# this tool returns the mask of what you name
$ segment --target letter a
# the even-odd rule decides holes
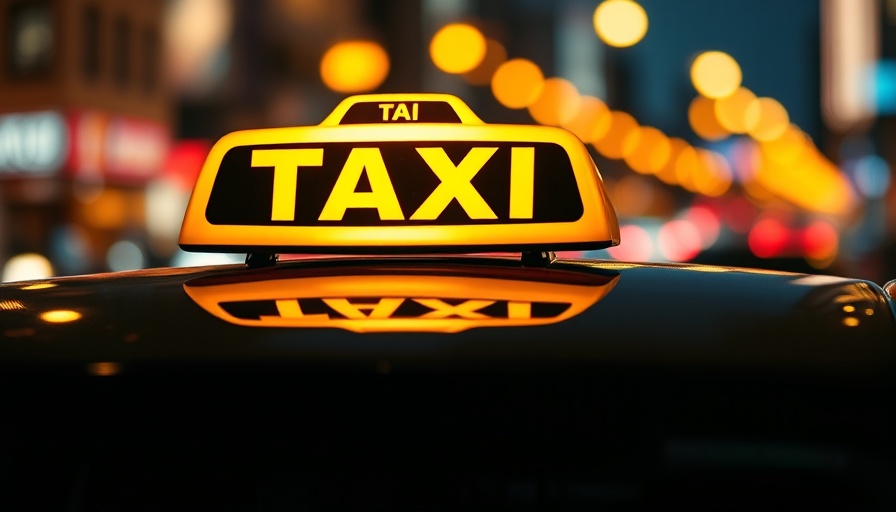
[[[330,195],[319,216],[319,220],[334,221],[342,220],[348,208],[377,208],[380,220],[403,220],[404,218],[379,148],[356,148],[351,151]],[[356,189],[362,173],[366,171],[372,192],[357,192]]]

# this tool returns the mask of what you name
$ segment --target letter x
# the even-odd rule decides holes
[[[497,148],[473,147],[456,168],[443,149],[438,147],[430,147],[416,149],[437,176],[441,182],[431,194],[410,218],[412,220],[434,220],[440,215],[455,197],[471,219],[497,219],[496,215],[470,182],[497,150]]]
[[[469,319],[486,319],[491,317],[477,311],[495,303],[495,301],[483,300],[468,300],[462,303],[455,305],[450,305],[439,299],[413,298],[414,301],[433,310],[422,315],[418,318],[436,319],[449,318],[453,316]]]

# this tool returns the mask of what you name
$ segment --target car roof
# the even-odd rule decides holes
[[[1,331],[0,365],[68,367],[82,369],[84,365],[104,360],[136,370],[161,364],[298,365],[327,369],[368,370],[385,361],[391,368],[408,370],[513,367],[632,365],[775,371],[871,371],[891,368],[896,356],[892,341],[896,336],[892,303],[877,285],[862,280],[716,266],[626,263],[615,261],[558,260],[544,268],[525,267],[510,257],[419,257],[341,258],[283,262],[270,268],[248,269],[243,265],[148,270],[62,278],[39,282],[8,283],[0,286],[0,304],[5,319]],[[412,326],[407,332],[356,332],[342,327],[264,327],[240,325],[215,316],[190,297],[187,289],[233,283],[294,283],[311,277],[335,279],[349,286],[362,275],[391,278],[397,274],[453,280],[485,276],[536,286],[537,282],[574,283],[585,281],[601,289],[600,296],[570,317],[552,323],[499,326],[464,326],[460,332],[429,332]],[[76,322],[52,323],[40,317],[47,310],[74,310],[81,316]]]

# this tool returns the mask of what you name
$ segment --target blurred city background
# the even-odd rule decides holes
[[[199,255],[180,252],[176,240],[186,202],[206,153],[217,138],[237,129],[316,124],[346,95],[368,92],[446,92],[458,95],[486,122],[556,124],[575,132],[590,148],[619,215],[623,244],[585,256],[636,261],[698,262],[863,277],[880,283],[896,277],[896,206],[891,174],[896,159],[896,0],[167,0],[0,0],[0,265],[3,281],[101,271],[243,260],[243,255]]]

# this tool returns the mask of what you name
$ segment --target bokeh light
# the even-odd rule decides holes
[[[558,126],[568,123],[576,114],[580,103],[580,96],[575,86],[570,82],[562,78],[549,78],[544,81],[540,92],[536,99],[528,106],[529,112],[535,121],[543,125]]]
[[[678,262],[682,262],[691,260],[699,254],[701,249],[702,241],[700,234],[696,226],[687,220],[681,219],[676,219],[666,223],[660,228],[657,239],[658,248],[663,257],[669,261]]]
[[[755,108],[750,107],[755,105],[756,97],[754,93],[748,89],[740,87],[727,96],[715,100],[714,105],[714,110],[718,123],[725,129],[732,133],[739,134],[746,133],[749,128],[757,124],[760,112]]]
[[[593,18],[595,30],[599,38],[608,45],[615,47],[628,47],[640,42],[648,30],[648,18],[646,13],[640,5],[631,0],[604,0],[596,9]]]
[[[487,39],[485,54],[483,58],[477,66],[462,75],[465,80],[471,84],[481,86],[488,85],[491,81],[492,77],[500,65],[506,61],[507,55],[505,47],[499,42],[492,39]]]
[[[789,229],[780,221],[774,218],[768,217],[763,219],[756,223],[750,231],[748,237],[748,246],[752,253],[758,257],[763,258],[770,258],[781,254],[787,246],[789,241]]]
[[[529,106],[539,95],[544,82],[544,76],[540,68],[531,61],[524,59],[512,59],[499,66],[492,78],[491,87],[495,98],[503,105],[508,108],[519,109]]]
[[[603,101],[593,96],[583,95],[580,100],[578,109],[575,115],[567,122],[561,126],[575,134],[581,140],[587,143],[600,138],[604,136],[609,129],[611,118],[609,109]]]
[[[739,64],[728,54],[718,51],[711,51],[700,54],[693,62],[690,72],[692,83],[699,93],[710,98],[721,98],[732,94],[741,85],[742,73]]]
[[[620,236],[624,243],[607,249],[607,252],[615,259],[624,261],[639,262],[645,262],[650,259],[654,249],[654,245],[650,235],[644,228],[631,224],[620,226]]]
[[[754,119],[747,121],[747,131],[751,137],[757,140],[766,141],[775,139],[783,134],[789,126],[789,117],[787,111],[778,101],[771,98],[764,97],[755,99],[747,109],[751,112],[756,112],[746,117]]]
[[[388,74],[390,65],[388,56],[382,46],[374,42],[368,41],[344,41],[334,45],[325,52],[320,64],[320,74],[325,85],[332,90],[342,93],[357,93],[371,91],[380,86]]]
[[[701,96],[697,96],[691,103],[688,110],[688,117],[690,125],[694,132],[700,137],[706,140],[713,141],[722,139],[730,135],[730,132],[723,127],[718,121],[715,114],[714,105],[715,100]]]
[[[457,74],[466,73],[476,68],[485,58],[487,46],[485,36],[476,28],[466,23],[452,23],[443,27],[434,35],[430,45],[430,55],[435,65],[441,70],[448,73]]]
[[[37,253],[23,253],[10,258],[3,267],[2,280],[4,282],[30,280],[43,279],[52,276],[54,272],[51,264],[47,258]]]
[[[669,157],[663,167],[656,172],[656,176],[662,181],[667,184],[672,185],[678,184],[676,169],[677,160],[683,151],[691,146],[684,140],[673,136],[669,141],[670,146]]]
[[[838,234],[836,228],[828,222],[821,220],[813,222],[802,231],[802,239],[803,249],[807,257],[817,260],[825,260],[830,258],[835,255],[838,247]]]
[[[118,271],[133,270],[143,268],[145,264],[145,258],[143,249],[135,243],[129,240],[120,240],[111,245],[107,253],[106,258],[108,267],[113,271]]]
[[[610,125],[605,135],[599,139],[592,141],[595,148],[603,155],[608,158],[615,159],[621,159],[623,156],[624,143],[626,138],[630,133],[638,128],[638,123],[631,115],[625,112],[617,111],[612,111]]]
[[[76,311],[64,309],[60,309],[58,310],[52,310],[44,312],[39,315],[42,320],[49,323],[66,323],[78,320],[84,315]]]
[[[644,174],[653,174],[659,172],[664,166],[670,157],[671,147],[668,137],[658,129],[651,127],[642,127],[629,133],[623,143],[623,155],[626,162],[634,171]]]

